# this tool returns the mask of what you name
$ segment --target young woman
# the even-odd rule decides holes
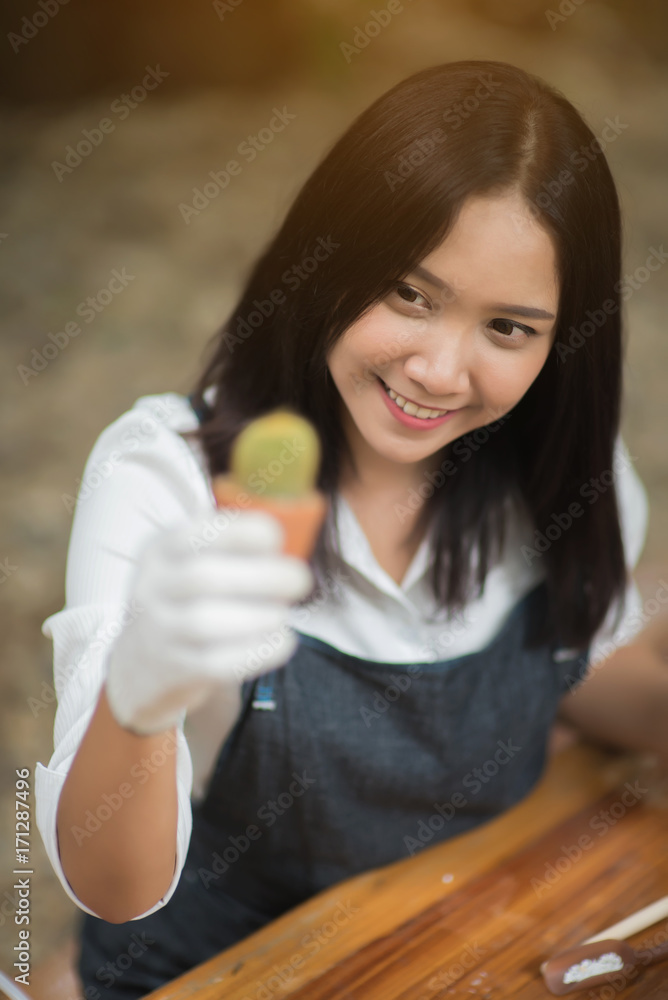
[[[314,171],[250,276],[193,393],[144,397],[102,433],[91,453],[76,509],[68,558],[66,607],[43,623],[53,640],[58,707],[53,760],[37,769],[38,822],[50,857],[68,895],[85,911],[80,967],[87,997],[139,997],[255,930],[314,893],[354,873],[413,854],[426,843],[419,833],[435,810],[445,819],[432,844],[496,816],[528,793],[543,772],[548,736],[558,710],[592,736],[623,746],[668,752],[662,722],[668,703],[668,673],[635,635],[643,622],[631,574],[645,539],[647,499],[619,433],[622,353],[620,329],[620,220],[617,193],[601,147],[572,105],[546,83],[504,63],[467,61],[434,67],[403,81],[365,110]],[[248,421],[284,404],[313,421],[324,445],[319,484],[331,508],[310,563],[281,554],[281,527],[265,513],[216,514],[211,475],[226,470],[231,442]]]

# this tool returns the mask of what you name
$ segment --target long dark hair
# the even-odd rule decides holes
[[[601,146],[570,102],[551,86],[520,69],[501,62],[463,61],[428,68],[399,83],[360,115],[314,170],[296,197],[282,225],[252,269],[238,303],[213,340],[211,355],[193,391],[193,402],[205,412],[199,433],[212,475],[227,470],[231,441],[251,419],[283,404],[312,420],[324,446],[318,485],[335,505],[342,455],[349,452],[340,421],[340,397],[326,366],[327,352],[346,329],[443,241],[468,196],[517,189],[555,243],[561,288],[555,341],[541,372],[512,411],[464,461],[461,438],[442,449],[458,468],[422,505],[415,532],[435,517],[432,587],[439,602],[454,611],[482,592],[487,573],[503,549],[509,500],[517,500],[532,529],[549,540],[534,550],[546,577],[549,610],[531,642],[558,640],[581,649],[590,641],[615,597],[624,598],[626,571],[614,481],[592,501],[583,502],[581,490],[593,478],[611,473],[620,417],[622,349],[619,298],[621,225],[618,195]],[[325,555],[322,532],[313,559],[314,572]],[[211,385],[218,387],[214,403],[208,407],[202,393]],[[583,511],[563,529],[573,502]]]

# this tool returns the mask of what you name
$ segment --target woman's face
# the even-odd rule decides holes
[[[423,469],[430,456],[462,435],[496,420],[512,409],[539,374],[554,340],[559,294],[556,254],[551,237],[537,222],[518,192],[468,198],[447,238],[384,299],[351,325],[328,353],[328,367],[342,399],[344,425],[354,453],[363,459],[367,473],[390,474],[397,463]],[[408,416],[392,399],[387,390],[414,404]],[[431,421],[418,406],[449,413]]]

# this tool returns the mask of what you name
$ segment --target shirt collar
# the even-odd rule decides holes
[[[421,581],[430,566],[433,523],[428,528],[400,584],[395,581],[379,564],[363,531],[351,507],[342,495],[338,494],[337,498],[338,510],[337,524],[340,541],[339,556],[352,568],[356,570],[381,591],[413,609],[414,606],[407,595],[417,583]]]

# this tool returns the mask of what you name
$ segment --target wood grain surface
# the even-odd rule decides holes
[[[541,961],[577,943],[668,892],[668,811],[663,780],[647,761],[636,756],[614,755],[580,744],[554,757],[540,784],[521,804],[484,826],[398,862],[335,885],[214,958],[150,994],[151,1000],[269,1000],[287,996],[297,1000],[439,1000],[444,997],[489,1000],[545,1000],[550,996],[539,973]],[[573,994],[582,1000],[668,999],[668,962],[643,969],[634,979]],[[629,939],[638,949],[668,940],[668,922],[664,921]]]

